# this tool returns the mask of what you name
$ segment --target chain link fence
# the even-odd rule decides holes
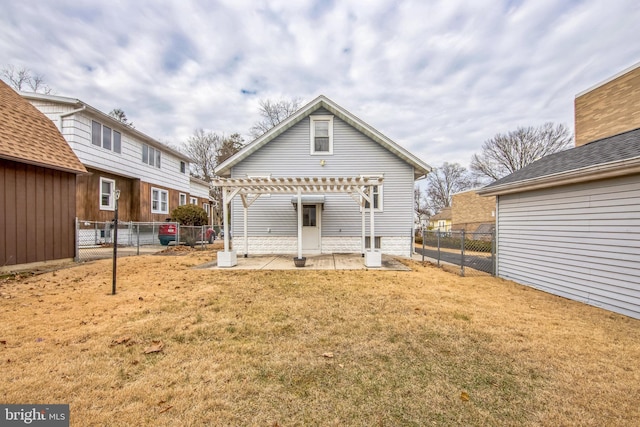
[[[435,261],[438,266],[445,264],[456,266],[461,276],[470,275],[488,274],[495,275],[495,233],[473,233],[462,231],[451,231],[447,232],[422,229],[422,240],[417,239],[418,244],[416,250],[422,257],[423,261],[429,259]]]
[[[119,222],[117,236],[117,251],[118,257],[155,253],[164,250],[170,245],[174,245],[178,242],[194,247],[199,246],[203,248],[209,243],[213,243],[217,235],[216,231],[217,227],[209,226],[182,226],[174,222]],[[115,232],[113,222],[103,222],[79,220],[76,223],[76,262],[99,259],[112,258]]]

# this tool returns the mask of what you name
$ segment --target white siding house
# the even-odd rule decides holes
[[[548,156],[480,190],[480,195],[497,195],[497,275],[555,294],[640,319],[640,128],[632,131],[599,140],[562,152]]]
[[[235,198],[231,204],[231,226],[235,250],[245,254],[278,253],[296,253],[300,236],[303,253],[361,252],[374,249],[386,254],[410,256],[412,251],[413,225],[413,192],[415,180],[424,176],[431,170],[428,165],[326,97],[320,96],[261,137],[254,141],[216,168],[216,174],[221,177],[219,185],[247,185],[244,199]],[[362,179],[373,193],[374,215],[370,211],[365,185],[358,187],[355,182]],[[371,236],[362,230],[371,230],[371,219],[375,221],[374,248],[370,248]],[[252,202],[248,210],[243,200],[248,198]],[[298,200],[303,204],[303,212],[298,212]],[[299,217],[303,223],[301,237]],[[301,193],[298,199],[297,187]]]
[[[74,152],[90,173],[87,177],[80,177],[77,188],[77,215],[84,220],[109,221],[113,214],[113,204],[107,193],[117,188],[121,190],[120,213],[122,221],[163,221],[180,202],[180,194],[190,195],[191,185],[189,174],[189,157],[77,99],[65,97],[24,92],[20,94],[55,123]]]

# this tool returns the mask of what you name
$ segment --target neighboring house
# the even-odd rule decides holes
[[[189,174],[189,157],[167,146],[78,99],[34,93],[21,93],[22,97],[30,102],[56,124],[68,143],[89,173],[77,178],[76,216],[81,220],[96,221],[110,221],[114,218],[115,203],[114,190],[121,190],[118,204],[120,221],[164,221],[170,216],[171,210],[192,197],[191,180]],[[201,196],[195,196],[198,204],[202,206]]]
[[[431,170],[428,165],[382,134],[324,96],[319,96],[287,119],[245,147],[216,168],[215,172],[220,178],[213,183],[223,189],[223,211],[227,212],[231,204],[230,225],[235,249],[243,254],[286,253],[308,254],[341,252],[364,253],[366,265],[377,266],[381,253],[410,256],[412,248],[414,213],[414,181],[423,177]],[[226,244],[224,253],[219,254],[219,266],[233,265],[235,261]]]
[[[477,194],[477,189],[472,189],[452,195],[451,218],[451,231],[464,231],[468,233],[490,233],[494,231],[495,227],[495,217],[496,201],[495,197],[483,197]]]
[[[437,214],[429,218],[429,229],[436,231],[447,232],[451,231],[452,227],[452,207],[445,207]]]
[[[44,115],[0,80],[0,270],[12,269],[16,267],[61,260],[72,260],[75,255],[74,225],[76,202],[76,176],[86,174],[86,170],[53,123]]]
[[[497,275],[559,295],[640,319],[640,127],[635,118],[640,117],[640,83],[637,66],[629,72],[579,95],[576,101],[576,127],[580,121],[582,135],[607,135],[625,127],[626,118],[637,127],[632,130],[608,136],[585,144],[577,139],[575,148],[547,156],[516,172],[480,190],[480,195],[497,196]],[[600,108],[579,101],[585,97],[599,100]],[[607,130],[605,121],[599,119],[603,115],[610,118],[611,129]],[[635,97],[625,98],[623,92],[634,93]]]

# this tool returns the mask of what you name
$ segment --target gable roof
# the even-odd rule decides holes
[[[0,158],[73,173],[86,173],[87,171],[53,122],[5,83],[0,80]]]
[[[30,100],[47,101],[55,103],[69,105],[77,109],[85,111],[96,117],[97,119],[115,129],[126,132],[135,136],[149,145],[153,146],[170,153],[182,160],[189,162],[194,162],[190,157],[153,138],[134,128],[125,124],[105,113],[78,99],[74,98],[30,92],[19,92],[23,98]]]
[[[535,162],[479,190],[479,194],[486,196],[512,193],[613,177],[640,173],[640,128],[613,136],[594,141],[587,144],[546,156]]]
[[[270,130],[247,145],[237,153],[216,167],[215,172],[218,176],[229,176],[232,167],[241,162],[259,149],[317,110],[323,108],[327,110],[364,134],[415,168],[415,180],[427,174],[432,170],[430,166],[384,135],[357,117],[321,94],[316,98]]]
[[[451,220],[452,218],[452,208],[450,207],[444,207],[439,213],[435,215],[430,218],[430,221],[445,220]]]

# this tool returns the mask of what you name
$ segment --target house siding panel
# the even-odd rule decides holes
[[[640,318],[640,214],[640,174],[626,177],[510,195],[499,195],[498,247],[498,276],[532,286],[556,294],[638,318]]]
[[[72,258],[75,254],[74,223],[75,201],[75,174],[68,173],[0,159],[0,211],[5,214],[0,226],[0,267],[10,267],[16,265]]]
[[[332,155],[310,155],[310,121],[307,117],[254,153],[233,169],[231,177],[261,176],[308,177],[350,177],[364,175],[384,175],[383,194],[383,212],[375,212],[375,228],[377,236],[398,237],[407,237],[407,255],[409,251],[413,224],[413,168],[390,152],[339,118],[334,116],[334,138]],[[291,201],[293,194],[281,195],[274,194],[269,197],[260,197],[249,209],[249,236],[285,235],[283,236],[297,236],[297,216]],[[342,237],[361,236],[361,211],[357,202],[348,194],[326,193],[322,216],[322,236]],[[242,202],[234,199],[232,228],[235,236],[243,235],[243,215]],[[330,114],[324,110],[318,110],[314,114]],[[369,215],[367,211],[366,220],[368,233]],[[325,165],[321,167],[320,160],[325,160]]]

